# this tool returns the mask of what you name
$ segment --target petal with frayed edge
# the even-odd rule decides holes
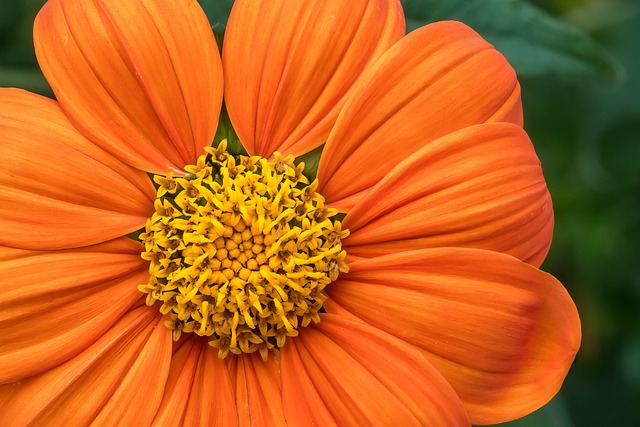
[[[50,0],[43,7],[35,22],[34,35],[36,54],[41,67],[63,109],[77,128],[92,141],[134,167],[153,173],[181,172],[185,165],[195,163],[197,158],[211,142],[215,133],[221,106],[223,85],[221,60],[210,25],[196,0],[136,0],[125,3],[103,0],[78,1],[74,0]]]
[[[3,332],[0,336],[0,383],[16,381],[45,371],[75,356],[88,347],[108,330],[118,319],[142,298],[136,286],[148,280],[146,262],[140,259],[141,245],[125,237],[114,241],[79,249],[54,252],[29,251],[0,247],[0,328]]]
[[[443,248],[401,253],[352,263],[349,272],[328,289],[330,299],[362,320],[418,347],[451,384],[464,403],[474,424],[494,424],[521,417],[537,409],[549,401],[559,389],[577,352],[581,337],[579,317],[573,301],[562,285],[552,276],[510,256],[490,251],[461,248]],[[334,311],[329,301],[326,306],[329,312]]]
[[[367,64],[379,56],[404,35],[404,19],[400,2],[396,0],[312,0],[297,2],[278,0],[259,2],[252,0],[237,0],[234,5],[225,36],[223,55],[225,78],[225,101],[235,129],[249,154],[255,154],[270,157],[275,150],[287,154],[301,155],[324,143],[350,88]]]
[[[142,227],[153,210],[154,188],[147,175],[122,163],[81,136],[68,121],[55,101],[17,89],[0,89],[0,132],[2,139],[0,154],[2,165],[0,174],[0,245],[37,250],[55,250],[95,244],[124,235]]]
[[[340,113],[323,152],[318,172],[319,190],[332,205],[346,212],[374,185],[399,162],[433,140],[454,131],[473,125],[488,122],[511,122],[522,125],[520,90],[515,73],[502,55],[470,28],[459,22],[438,22],[415,30],[397,43],[366,71],[356,84],[348,101]]]
[[[189,337],[180,347],[171,360],[171,366],[163,400],[153,425],[170,427],[177,426],[191,427],[217,425],[233,427],[238,425],[238,418],[230,376],[226,365],[217,355],[217,351],[207,344],[206,340],[201,337]]]
[[[44,373],[19,382],[0,386],[0,420],[3,426],[46,425],[150,425],[159,407],[168,374],[171,355],[171,333],[163,324],[163,320],[155,309],[148,307],[140,307],[123,316],[111,329],[84,352],[63,364]]]
[[[443,426],[460,426],[469,425],[467,415],[458,397],[447,382],[416,348],[380,330],[358,321],[334,314],[322,314],[319,324],[301,330],[299,337],[287,341],[281,352],[283,400],[288,422],[293,425],[323,425],[358,426],[362,425]]]
[[[516,125],[501,123],[477,125],[449,134],[430,143],[395,167],[349,212],[343,224],[351,233],[344,243],[349,255],[369,258],[408,250],[443,247],[470,247],[507,253],[538,267],[545,258],[551,243],[553,228],[553,213],[551,200],[536,153],[526,133]]]

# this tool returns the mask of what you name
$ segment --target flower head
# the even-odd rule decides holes
[[[39,423],[149,425],[463,425],[501,422],[520,417],[544,405],[558,390],[581,342],[579,319],[571,298],[556,279],[538,269],[550,246],[553,222],[551,201],[536,153],[523,128],[519,85],[508,62],[473,30],[458,22],[434,23],[406,35],[399,0],[235,1],[220,56],[209,23],[195,0],[48,1],[39,14],[34,29],[37,57],[58,101],[13,89],[0,89],[0,226],[0,418],[8,425]],[[216,135],[224,94],[226,109],[242,147]],[[323,150],[317,168],[300,160]]]

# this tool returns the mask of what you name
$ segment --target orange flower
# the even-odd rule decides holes
[[[544,405],[559,389],[580,344],[580,326],[576,308],[560,282],[538,269],[549,248],[553,225],[551,201],[536,154],[522,126],[520,91],[514,72],[500,54],[468,27],[456,22],[434,23],[406,35],[399,0],[274,1],[236,0],[226,32],[221,60],[207,19],[195,0],[48,0],[35,22],[35,53],[58,101],[13,89],[0,89],[0,330],[0,418],[6,426],[34,424],[67,425],[412,425],[451,426],[500,422],[520,417]],[[249,157],[212,147],[224,90],[229,116]],[[294,158],[324,145],[316,181],[309,182]],[[139,242],[125,236],[144,227]]]

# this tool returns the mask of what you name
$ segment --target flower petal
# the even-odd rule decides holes
[[[152,0],[118,1],[96,0],[78,2],[74,0],[49,0],[37,16],[34,31],[36,53],[41,67],[64,111],[83,134],[103,148],[133,166],[149,172],[162,173],[182,170],[185,165],[195,163],[197,158],[211,142],[215,133],[222,100],[222,66],[211,28],[203,11],[196,0],[178,0],[156,1]]]
[[[347,212],[367,190],[374,185],[399,162],[431,141],[449,133],[475,124],[506,121],[522,125],[520,90],[515,73],[502,55],[470,28],[458,22],[438,22],[415,30],[397,43],[366,71],[354,86],[352,93],[340,114],[324,149],[318,172],[319,190],[332,205]]]
[[[51,250],[83,246],[102,242],[126,234],[142,227],[153,210],[155,191],[147,175],[120,162],[81,136],[68,121],[55,101],[19,90],[0,88],[0,131],[2,138],[0,157],[3,166],[0,172],[0,245],[39,250]]]
[[[162,403],[154,421],[153,426],[206,426],[211,425],[234,426],[238,425],[238,419],[231,380],[226,364],[217,357],[217,351],[208,345],[205,340],[196,337],[186,340],[173,357]]]
[[[537,409],[549,401],[560,388],[580,344],[580,323],[576,307],[567,292],[555,278],[508,255],[477,249],[445,248],[402,253],[351,263],[350,272],[328,289],[330,299],[362,320],[424,350],[426,356],[451,384],[464,403],[473,424],[494,424],[521,417]],[[333,312],[330,301],[326,310]]]
[[[300,331],[299,337],[288,342],[281,352],[281,362],[284,406],[288,422],[292,425],[342,425],[346,426],[373,425],[460,426],[469,424],[467,415],[459,399],[446,381],[420,353],[417,349],[367,324],[334,314],[323,314],[319,324]]]
[[[500,123],[473,126],[447,135],[427,145],[394,168],[350,211],[343,224],[351,233],[344,243],[349,255],[369,258],[408,250],[439,247],[471,247],[507,253],[538,267],[545,258],[551,243],[553,228],[553,213],[551,200],[536,153],[524,130],[516,125]]]
[[[390,46],[404,35],[404,18],[399,0],[353,0],[346,3],[342,0],[310,0],[298,2],[279,0],[260,2],[249,0],[236,0],[231,14],[224,41],[223,58],[225,77],[225,99],[231,120],[248,153],[269,157],[277,150],[287,154],[300,155],[324,143],[350,87],[368,63],[381,55]]]
[[[15,381],[47,370],[77,355],[102,335],[142,297],[136,286],[147,281],[146,262],[140,259],[141,246],[129,239],[123,239],[81,249],[53,252],[29,251],[0,247],[0,328],[3,332],[0,336],[0,383]]]
[[[149,425],[159,407],[168,373],[171,354],[171,335],[156,310],[146,307],[141,307],[124,316],[108,332],[85,351],[67,362],[47,372],[20,382],[0,386],[0,418],[4,426],[41,425],[142,425]]]
[[[273,356],[269,354],[269,359],[265,363],[257,353],[235,356],[230,364],[230,372],[235,381],[235,394],[237,405],[239,425],[243,427],[273,427],[286,426],[280,391],[280,382],[279,367]]]
[[[153,422],[153,426],[165,426],[169,427],[183,424],[188,398],[192,389],[197,370],[197,365],[200,357],[201,341],[192,339],[190,340],[185,340],[172,357],[168,378],[165,387],[165,392],[159,409]],[[174,351],[176,346],[174,343]]]

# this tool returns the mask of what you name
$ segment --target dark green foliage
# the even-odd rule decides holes
[[[521,77],[556,77],[568,79],[584,79],[611,82],[618,81],[621,72],[615,59],[599,46],[584,32],[548,15],[538,8],[523,0],[403,0],[407,17],[408,31],[429,22],[450,19],[458,20],[466,23],[476,30],[506,56]]]

